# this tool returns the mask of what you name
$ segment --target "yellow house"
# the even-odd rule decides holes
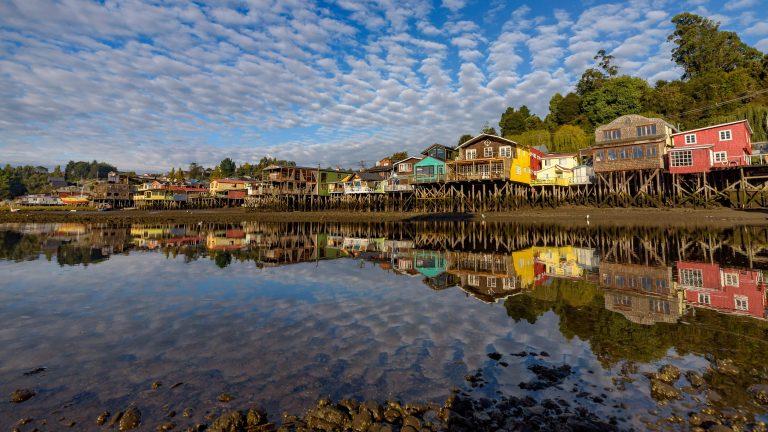
[[[513,153],[510,166],[510,175],[509,177],[510,181],[526,184],[531,184],[531,151],[528,149],[518,145]]]
[[[511,253],[511,258],[519,284],[519,288],[532,288],[536,277],[534,265],[536,251],[532,248],[525,248]]]
[[[538,185],[552,185],[567,186],[574,182],[575,169],[579,164],[577,153],[562,153],[558,154],[552,153],[542,155],[541,165],[541,169],[535,172],[535,179],[531,184]]]
[[[210,182],[210,193],[214,195],[222,193],[226,193],[232,190],[247,190],[248,182],[243,180],[221,179],[217,179]]]

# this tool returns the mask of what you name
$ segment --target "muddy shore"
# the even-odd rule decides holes
[[[361,212],[347,211],[289,212],[263,212],[240,208],[201,210],[169,210],[159,211],[137,210],[120,210],[105,212],[84,211],[80,212],[32,211],[0,212],[0,222],[60,223],[65,222],[96,223],[191,223],[204,222],[237,223],[245,221],[280,222],[405,222],[428,221],[479,221],[536,224],[581,225],[650,226],[696,226],[729,227],[737,225],[768,225],[768,211],[761,210],[711,209],[637,209],[578,207],[563,207],[555,209],[527,209],[510,212],[468,213]]]

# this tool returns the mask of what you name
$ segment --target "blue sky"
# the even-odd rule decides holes
[[[525,105],[543,117],[553,93],[570,91],[599,48],[614,54],[620,71],[650,80],[679,78],[681,72],[670,60],[671,17],[686,10],[720,21],[724,29],[736,31],[745,42],[768,53],[768,14],[764,0],[646,0],[604,1],[350,0],[146,1],[6,0],[0,2],[0,163],[55,165],[71,160],[105,160],[123,169],[155,171],[196,162],[211,166],[228,156],[240,163],[270,156],[294,160],[301,164],[354,165],[361,160],[372,162],[399,149],[417,153],[435,141],[453,146],[461,133],[477,133],[486,121],[495,126],[505,107]]]

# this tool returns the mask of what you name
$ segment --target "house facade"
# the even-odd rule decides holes
[[[535,185],[556,185],[567,186],[573,183],[575,175],[574,169],[579,165],[578,153],[562,153],[560,154],[550,153],[540,156],[541,168],[533,173],[535,178],[531,183]]]
[[[340,183],[341,187],[336,189],[346,194],[360,194],[383,193],[385,192],[385,188],[386,180],[382,178],[377,174],[364,171],[348,175]]]
[[[659,322],[675,323],[682,315],[685,306],[682,294],[676,289],[672,280],[672,268],[667,266],[647,266],[635,264],[628,264],[601,262],[599,269],[601,287],[606,289],[604,296],[606,309],[620,313],[629,320],[638,324],[649,325]]]
[[[442,181],[445,179],[446,169],[446,164],[445,160],[434,158],[436,157],[426,156],[415,164],[415,171],[413,179],[415,183],[434,183]]]
[[[436,143],[421,152],[422,155],[432,157],[443,161],[454,160],[458,156],[459,152],[458,150],[452,147],[447,146],[440,144]]]
[[[400,184],[409,184],[412,178],[415,171],[415,164],[419,162],[423,158],[421,157],[412,156],[396,162],[393,165],[393,171],[392,176],[397,177]]]
[[[649,118],[634,114],[619,117],[608,124],[600,126],[595,130],[595,143],[589,150],[593,159],[593,165],[595,173],[620,171],[665,169],[667,152],[672,146],[672,134],[676,132],[674,127],[662,119],[656,118]]]
[[[762,272],[756,270],[728,267],[724,267],[716,263],[707,263],[683,261],[677,261],[678,280],[680,287],[685,290],[686,301],[693,306],[742,315],[747,315],[763,319],[768,318],[766,291],[766,285]]]
[[[498,136],[486,134],[481,134],[460,145],[457,149],[459,153],[455,160],[447,161],[448,179],[454,181],[485,180],[505,180],[520,181],[530,185],[530,151],[524,149],[515,142]]]
[[[752,153],[751,128],[747,120],[741,120],[672,134],[674,148],[669,151],[669,171],[674,174],[698,173],[707,172],[713,169],[727,167],[741,166],[749,164],[749,157]]]

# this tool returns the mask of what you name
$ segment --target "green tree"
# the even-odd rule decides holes
[[[761,62],[761,52],[743,43],[735,32],[721,31],[719,27],[720,23],[688,12],[675,15],[671,20],[675,25],[675,31],[668,36],[668,41],[674,42],[676,46],[672,51],[672,60],[684,69],[683,79],[689,79],[709,72],[718,71],[729,72],[739,68],[748,67],[754,62]]]
[[[518,112],[512,107],[508,107],[502,115],[499,124],[502,136],[511,136],[521,134],[527,130],[526,119],[531,116],[527,107],[523,105]]]
[[[618,67],[612,64],[613,59],[614,61],[614,56],[608,55],[604,49],[602,49],[597,52],[597,55],[592,58],[598,61],[598,66],[603,70],[605,75],[609,77],[615,77],[618,73]]]
[[[582,108],[590,122],[594,125],[605,124],[622,115],[639,113],[645,110],[644,104],[651,89],[644,79],[627,76],[622,76],[608,80],[598,89],[583,96],[582,101]]]
[[[229,158],[224,158],[220,163],[218,167],[222,177],[225,178],[230,177],[234,175],[236,170],[236,166],[234,162]]]
[[[526,147],[531,147],[543,145],[550,146],[551,142],[551,133],[545,129],[539,129],[535,130],[526,131],[520,134],[508,136],[506,138],[510,139]]]
[[[193,162],[189,164],[188,175],[190,179],[198,180],[202,180],[205,176],[203,167],[196,163]]]
[[[472,135],[468,134],[462,134],[458,140],[457,145],[459,146],[464,143],[472,139],[473,137]]]
[[[570,125],[563,125],[558,128],[553,137],[551,150],[555,152],[571,152],[588,147],[590,143],[584,130],[578,126]]]
[[[389,158],[393,163],[399,161],[403,160],[407,158],[408,158],[408,152],[406,151],[402,151],[400,152],[396,152],[392,154]]]
[[[608,79],[604,74],[597,69],[593,68],[588,68],[583,73],[579,81],[576,86],[576,94],[582,97],[599,89]]]
[[[491,127],[488,122],[485,122],[485,123],[482,129],[481,128],[481,133],[485,134],[496,135],[497,135],[495,128]]]
[[[56,165],[52,174],[51,175],[51,176],[56,177],[64,177],[64,173],[62,172],[61,167],[60,165]]]

